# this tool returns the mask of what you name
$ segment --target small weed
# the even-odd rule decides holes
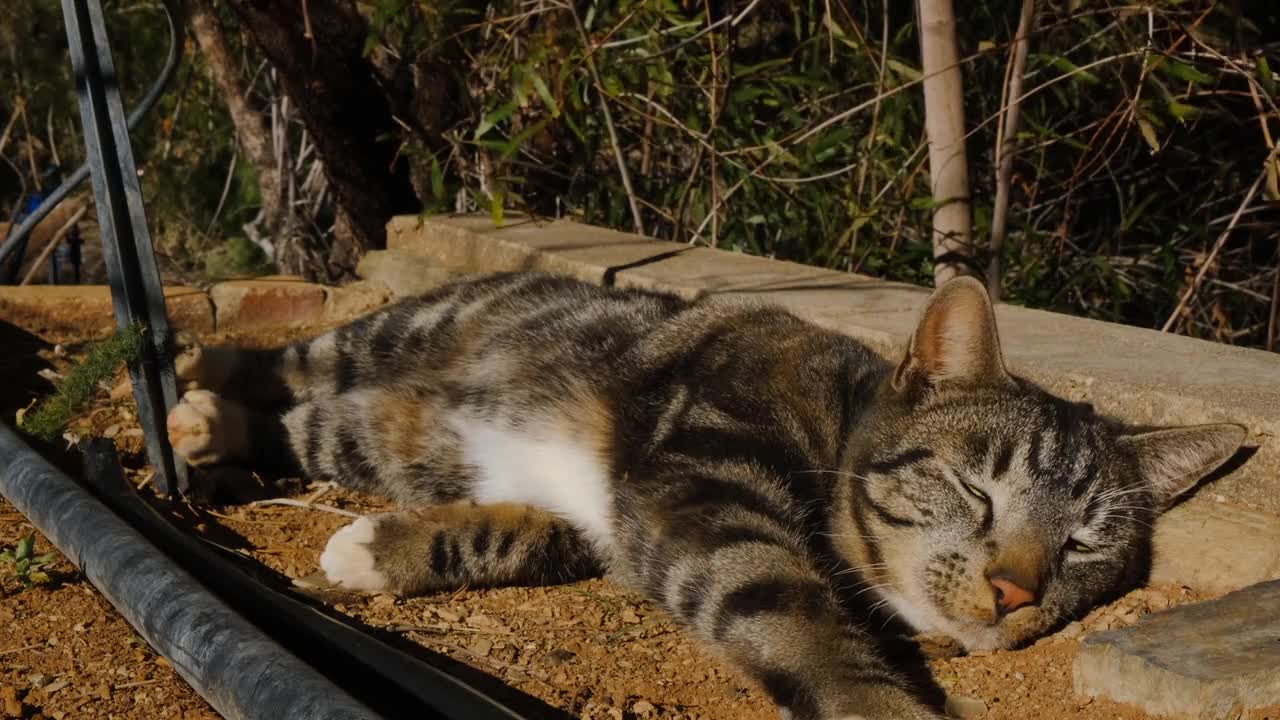
[[[0,551],[0,561],[10,567],[11,575],[19,581],[26,587],[31,587],[36,584],[49,582],[50,578],[44,569],[56,561],[56,553],[47,553],[39,556],[34,555],[35,535],[31,533],[20,539],[14,548]]]
[[[24,411],[19,414],[17,424],[24,432],[50,442],[59,435],[73,413],[97,391],[99,383],[111,377],[122,363],[132,360],[140,353],[144,330],[141,325],[135,324],[91,348],[82,362],[70,370],[58,384],[55,393],[42,401],[29,412]]]

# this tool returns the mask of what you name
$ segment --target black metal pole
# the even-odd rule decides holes
[[[172,453],[165,426],[166,413],[177,403],[177,392],[172,363],[172,340],[159,274],[151,244],[117,78],[108,43],[101,5],[98,0],[61,0],[83,126],[85,140],[117,325],[122,329],[135,322],[144,324],[147,330],[140,356],[129,368],[149,460],[157,472],[157,489],[163,494],[188,490],[186,467]]]
[[[128,116],[128,127],[132,131],[147,113],[153,108],[165,91],[178,67],[185,38],[185,32],[179,0],[161,0],[161,6],[164,11],[169,30],[170,45],[165,64],[157,78],[144,97]],[[25,247],[26,240],[37,224],[42,220],[88,177],[90,172],[89,163],[84,163],[45,198],[38,208],[27,215],[8,235],[0,246],[0,264],[4,263],[19,246]],[[16,278],[0,276],[0,282],[12,282]]]

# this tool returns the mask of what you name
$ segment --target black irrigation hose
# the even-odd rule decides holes
[[[140,534],[22,442],[10,427],[0,422],[0,492],[64,553],[144,638],[172,663],[173,667],[224,717],[235,720],[280,720],[285,717],[312,720],[377,720],[379,716],[282,647],[223,603]]]
[[[242,565],[231,561],[171,523],[138,496],[121,475],[112,443],[93,439],[84,445],[86,482],[103,503],[163,550],[236,610],[264,629],[275,639],[387,718],[461,720],[523,720],[522,716],[460,680],[408,654],[391,647],[358,628],[326,615],[304,602],[268,588],[245,572]]]
[[[163,0],[161,4],[168,24],[170,42],[166,61],[157,79],[137,106],[127,117],[127,127],[131,132],[149,112],[163,95],[178,67],[185,38],[185,25],[174,20],[177,12],[176,0]],[[0,266],[5,263],[11,253],[20,246],[25,247],[27,238],[37,225],[78,186],[90,175],[90,167],[87,161],[61,184],[17,227],[13,228],[0,246]],[[0,277],[7,271],[0,267]]]
[[[100,438],[82,444],[87,491],[28,448],[9,426],[0,423],[0,493],[45,534],[210,704],[227,718],[330,720],[369,719],[522,720],[522,716],[460,680],[298,600],[265,587],[243,569],[173,525],[137,495],[121,475],[113,444]],[[540,717],[562,715],[546,705],[535,710]]]

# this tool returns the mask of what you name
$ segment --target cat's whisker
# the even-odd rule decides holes
[[[867,592],[892,586],[892,583],[880,583],[864,588],[853,595],[852,598],[856,598],[861,595]]]
[[[837,577],[854,573],[862,573],[869,570],[873,570],[888,569],[888,563],[873,563],[865,565],[843,569],[833,574],[833,577]]]

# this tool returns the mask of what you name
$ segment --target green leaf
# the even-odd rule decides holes
[[[538,94],[547,108],[549,109],[553,118],[558,118],[560,115],[560,109],[558,104],[552,96],[548,87],[541,77],[531,74],[530,78]]]
[[[888,58],[885,63],[889,69],[893,70],[896,75],[908,82],[920,80],[923,77],[921,71],[912,66],[893,58]]]
[[[1259,81],[1266,93],[1273,96],[1277,94],[1277,86],[1276,82],[1265,55],[1260,54],[1257,58],[1256,68],[1256,72]]]
[[[56,561],[56,553],[52,553],[52,552],[35,557],[32,562],[33,566],[37,567],[51,564]]]
[[[1211,83],[1214,78],[1210,75],[1189,64],[1173,60],[1169,60],[1161,64],[1160,69],[1165,73],[1177,79],[1185,81],[1197,85]]]
[[[490,207],[491,217],[495,225],[499,227],[503,226],[504,212],[504,193],[500,191],[496,191],[492,193],[490,200]]]
[[[1091,72],[1082,70],[1074,63],[1064,57],[1058,56],[1054,56],[1048,59],[1050,64],[1060,70],[1065,74],[1072,74],[1073,78],[1082,82],[1089,84],[1098,84],[1101,82],[1099,78]]]
[[[476,129],[472,138],[477,140],[495,126],[508,118],[517,110],[518,106],[517,101],[511,101],[486,114]]]
[[[431,191],[434,199],[443,199],[445,194],[445,189],[443,172],[440,164],[438,158],[433,156],[431,168]]]
[[[1175,101],[1169,101],[1167,104],[1167,109],[1172,116],[1179,120],[1185,121],[1198,115],[1201,111],[1198,107]]]
[[[19,561],[25,560],[30,558],[33,552],[34,544],[34,534],[30,534],[20,539],[16,545],[15,558]]]
[[[525,129],[512,138],[502,150],[502,159],[506,159],[517,152],[529,138],[538,133],[543,131],[550,121],[550,118],[543,118]]]

